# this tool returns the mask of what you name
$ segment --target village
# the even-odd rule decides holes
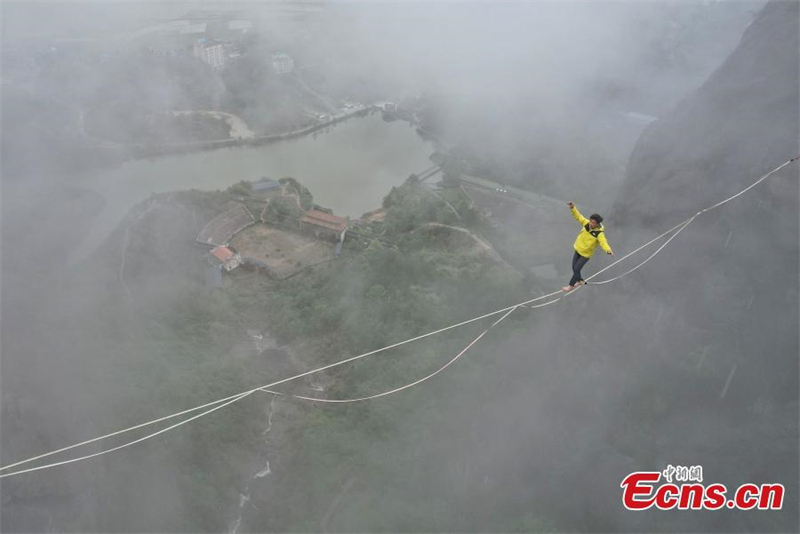
[[[242,182],[231,188],[231,199],[223,207],[221,213],[206,223],[195,239],[198,245],[207,249],[206,285],[214,287],[222,285],[222,274],[240,267],[257,270],[274,279],[284,280],[310,267],[331,261],[339,255],[350,223],[349,219],[335,215],[330,210],[311,204],[311,196],[304,187],[290,177],[279,180],[263,178],[253,183]]]

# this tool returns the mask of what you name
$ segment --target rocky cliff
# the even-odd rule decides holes
[[[509,402],[499,404],[504,417],[476,416],[485,426],[487,435],[524,436],[510,441],[520,449],[490,461],[491,471],[508,475],[508,486],[519,476],[519,493],[546,505],[560,527],[588,531],[709,532],[798,531],[798,165],[795,161],[744,195],[699,217],[647,265],[618,281],[602,286],[588,286],[555,307],[531,317],[529,334],[492,349],[502,356],[508,379],[525,375],[525,387],[509,388]],[[736,193],[798,153],[798,2],[769,2],[757,16],[732,55],[696,90],[644,132],[631,158],[622,194],[606,217],[607,236],[618,257],[705,208]],[[703,465],[705,484],[720,482],[734,489],[741,484],[779,482],[787,487],[783,510],[770,512],[627,512],[621,505],[620,481],[633,470],[656,471],[669,465]],[[646,259],[653,246],[597,278],[611,278]],[[611,262],[604,254],[596,254],[583,273],[591,274]],[[533,493],[544,481],[549,481],[548,491]],[[522,411],[513,426],[505,420]]]

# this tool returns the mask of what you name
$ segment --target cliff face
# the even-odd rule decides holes
[[[767,518],[698,516],[657,521],[658,527],[744,529],[767,531],[797,530],[798,310],[798,162],[794,162],[744,195],[700,217],[646,266],[611,286],[602,310],[613,310],[618,333],[630,343],[619,351],[621,361],[649,368],[646,375],[637,377],[638,388],[652,388],[665,404],[649,413],[642,405],[623,419],[642,417],[651,432],[650,438],[614,437],[618,447],[649,447],[654,459],[665,464],[676,458],[704,464],[707,479],[735,487],[750,480],[765,483],[768,479],[785,484],[794,501]],[[775,1],[768,3],[744,34],[739,46],[706,83],[643,133],[632,155],[623,192],[607,219],[611,244],[623,254],[702,209],[731,196],[798,153],[800,103],[798,69],[800,3]],[[621,397],[623,403],[646,400],[651,394],[632,388]],[[648,257],[645,250],[626,262],[631,267]]]
[[[558,480],[544,496],[570,494],[570,509],[559,513],[559,519],[577,530],[690,532],[798,531],[798,165],[796,161],[743,196],[701,216],[651,261],[630,275],[608,285],[586,287],[562,304],[532,318],[524,345],[516,349],[510,341],[495,350],[504,356],[504,366],[514,359],[517,376],[548,377],[539,394],[522,391],[504,407],[510,412],[526,405],[526,421],[511,429],[500,417],[491,422],[495,434],[526,431],[538,454],[518,455],[527,462],[525,492],[533,480]],[[798,2],[771,2],[760,12],[732,55],[702,86],[644,132],[632,156],[623,193],[606,217],[607,236],[618,257],[699,211],[743,189],[798,153]],[[748,482],[785,484],[787,497],[783,509],[766,514],[701,512],[667,513],[652,511],[634,514],[621,508],[619,483],[632,470],[660,470],[668,465],[703,465],[705,483],[724,483],[730,489]],[[644,260],[656,248],[651,247],[597,278],[613,277]],[[603,253],[596,254],[583,273],[590,274],[611,263]],[[495,471],[518,472],[520,464],[495,460]]]
[[[618,251],[630,250],[655,233],[669,228],[697,212],[742,190],[768,171],[798,154],[800,104],[798,68],[798,22],[800,3],[776,1],[768,3],[744,35],[738,48],[701,88],[683,100],[672,113],[651,125],[643,134],[630,160],[626,185],[609,218],[616,235],[609,234]],[[794,162],[744,195],[698,218],[649,265],[623,280],[623,295],[645,294],[664,303],[672,324],[699,332],[697,336],[726,347],[726,351],[749,361],[736,363],[753,366],[775,394],[779,391],[797,399],[798,251],[798,164]],[[645,258],[645,251],[627,261],[634,264]]]
[[[650,223],[680,220],[748,185],[763,173],[795,155],[798,147],[798,2],[774,1],[767,5],[745,33],[737,49],[700,89],[683,100],[672,113],[651,125],[642,135],[629,161],[627,185],[615,211],[623,216],[616,223]],[[792,192],[773,189],[769,198]],[[796,213],[787,215],[796,220]]]

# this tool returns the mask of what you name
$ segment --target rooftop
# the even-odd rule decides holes
[[[337,231],[344,231],[348,226],[348,219],[313,209],[305,213],[303,217],[300,219],[301,223],[305,223],[314,225]]]
[[[253,222],[253,220],[249,213],[241,203],[231,202],[224,207],[225,211],[207,223],[198,235],[196,239],[198,242],[209,245],[222,246],[226,245],[231,238],[239,231]]]
[[[280,183],[275,180],[267,179],[262,179],[258,181],[253,183],[252,182],[252,187],[253,191],[257,191],[270,190],[275,189],[280,187]]]
[[[222,262],[224,262],[233,257],[234,253],[228,248],[224,246],[218,246],[211,251],[211,254]]]

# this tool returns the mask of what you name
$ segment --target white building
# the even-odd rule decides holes
[[[284,53],[273,53],[272,56],[272,64],[274,71],[278,74],[282,74],[291,73],[294,68],[294,61],[291,57]]]
[[[194,56],[215,68],[219,68],[224,66],[226,56],[224,43],[213,41],[208,41],[205,39],[198,39],[194,46]]]

